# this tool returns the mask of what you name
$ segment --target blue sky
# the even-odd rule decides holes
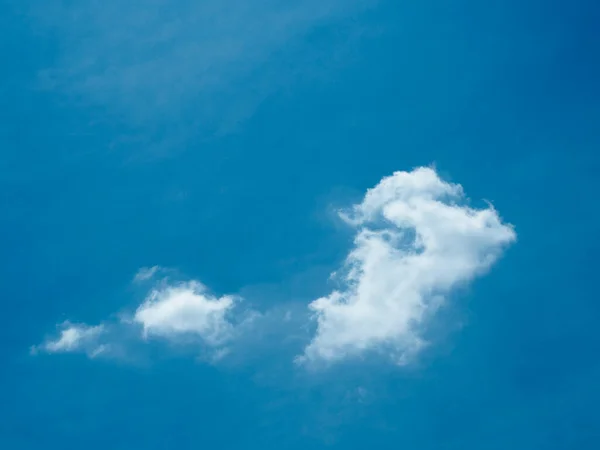
[[[386,0],[258,0],[121,2],[5,0],[0,2],[0,190],[0,357],[0,447],[9,449],[164,448],[596,449],[600,444],[600,384],[597,285],[600,215],[595,206],[600,188],[600,59],[599,8],[593,1],[397,2]]]

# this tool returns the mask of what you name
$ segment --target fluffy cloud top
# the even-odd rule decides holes
[[[451,289],[486,271],[498,257],[505,246],[517,238],[511,225],[503,224],[494,208],[474,209],[464,204],[464,195],[461,186],[443,182],[432,168],[419,168],[409,172],[398,172],[381,180],[379,184],[367,192],[362,202],[340,215],[357,230],[353,248],[347,256],[342,272],[340,288],[308,305],[317,319],[317,332],[305,351],[302,360],[331,362],[372,350],[386,351],[399,363],[423,346],[422,327],[427,318],[437,309]]]
[[[232,326],[227,320],[226,315],[234,307],[234,299],[231,295],[218,298],[209,294],[204,285],[195,281],[174,285],[152,290],[144,302],[135,313],[133,321],[142,325],[145,336],[153,335],[168,338],[172,338],[179,335],[190,334],[200,336],[207,344],[216,345],[226,340],[231,336]]]

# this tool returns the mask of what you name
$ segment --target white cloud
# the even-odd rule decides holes
[[[48,340],[39,346],[33,347],[32,352],[43,351],[49,353],[84,352],[88,354],[92,358],[97,356],[101,353],[106,350],[106,346],[98,343],[98,338],[106,331],[103,325],[91,326],[84,324],[73,324],[65,322],[59,336],[53,340]]]
[[[143,267],[139,269],[134,278],[134,282],[143,282],[152,279],[161,268],[158,266],[153,266],[151,267]]]
[[[474,209],[464,204],[464,195],[461,186],[443,182],[432,168],[419,168],[409,172],[398,172],[381,180],[377,186],[368,190],[362,202],[340,215],[357,230],[352,251],[347,255],[341,278],[341,287],[327,296],[313,301],[309,306],[317,321],[317,332],[299,360],[311,362],[319,361],[332,362],[373,350],[386,352],[400,364],[425,345],[422,333],[423,325],[443,302],[446,295],[455,287],[486,271],[498,257],[504,247],[516,239],[516,234],[510,225],[503,224],[496,211],[490,206],[484,209]]]
[[[168,286],[152,290],[142,305],[136,310],[133,320],[143,326],[145,336],[153,335],[168,338],[172,338],[183,335],[196,335],[200,337],[208,344],[217,345],[231,338],[233,328],[226,316],[234,307],[235,299],[231,296],[215,297],[208,293],[204,285],[196,281],[192,281],[174,286]]]
[[[452,290],[488,270],[506,246],[517,238],[512,226],[503,223],[493,206],[477,209],[468,206],[461,186],[443,182],[432,168],[419,168],[409,172],[397,172],[383,179],[372,189],[368,190],[362,202],[339,214],[356,231],[353,247],[335,278],[340,282],[339,287],[328,295],[311,302],[308,308],[315,318],[316,332],[298,360],[305,362],[332,362],[374,351],[387,354],[400,364],[406,362],[426,344],[425,333],[428,320],[439,308]],[[225,358],[231,359],[248,348],[257,348],[270,341],[283,348],[296,338],[304,339],[307,322],[305,313],[291,310],[291,303],[285,303],[260,314],[252,310],[240,311],[241,298],[229,295],[220,296],[212,295],[202,283],[193,280],[177,283],[165,278],[156,282],[139,306],[119,321],[95,326],[64,323],[59,337],[32,349],[51,353],[80,351],[91,357],[130,346],[130,339],[157,337],[178,344],[197,344],[201,359],[215,363]],[[154,279],[162,267],[141,268],[133,282]]]
[[[234,308],[241,302],[241,298],[230,296],[217,297],[209,293],[204,285],[194,280],[176,283],[165,278],[157,282],[134,312],[121,312],[115,315],[120,319],[103,321],[100,325],[92,326],[83,323],[73,324],[65,321],[60,327],[60,335],[30,349],[32,354],[43,353],[79,352],[84,353],[93,358],[101,354],[113,357],[125,357],[138,340],[144,340],[150,337],[158,337],[179,344],[190,344],[203,354],[206,360],[214,363],[226,357],[231,350],[225,345],[235,344],[235,339],[241,331],[245,332],[251,328],[259,314],[251,310],[240,311],[234,315]],[[147,281],[163,268],[157,267],[141,268],[132,282]]]

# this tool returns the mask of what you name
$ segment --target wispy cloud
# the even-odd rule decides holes
[[[316,334],[299,360],[306,362],[332,362],[374,351],[384,352],[400,364],[424,346],[423,328],[429,318],[445,300],[445,296],[455,287],[486,271],[498,257],[504,247],[517,239],[512,226],[503,223],[494,208],[476,209],[466,206],[462,186],[443,182],[432,168],[419,168],[409,172],[398,172],[381,180],[378,185],[368,191],[361,203],[339,214],[356,230],[353,248],[348,255],[340,274],[336,274],[342,287],[312,302],[309,307],[314,314],[317,324]]]
[[[158,273],[161,268],[158,266],[153,266],[151,267],[143,267],[139,269],[135,276],[133,281],[136,283],[144,282],[150,280]]]
[[[74,99],[106,107],[133,124],[157,120],[179,122],[183,116],[200,118],[206,126],[219,124],[226,120],[238,120],[274,89],[286,83],[283,73],[273,74],[267,78],[254,78],[254,73],[277,52],[314,28],[374,2],[370,0],[258,0],[250,2],[239,0],[212,0],[199,2],[191,0],[146,0],[134,3],[111,0],[85,0],[71,4],[53,3],[42,7],[36,2],[32,15],[37,23],[53,30],[53,36],[59,38],[61,53],[56,65],[43,72],[44,85],[72,95]],[[302,63],[295,69],[302,70]]]
[[[65,321],[60,327],[61,329],[58,337],[46,340],[43,344],[31,348],[32,353],[42,352],[53,353],[78,352],[83,352],[92,358],[97,356],[106,350],[106,346],[100,343],[102,335],[106,331],[103,325],[91,326],[84,324],[73,324]]]

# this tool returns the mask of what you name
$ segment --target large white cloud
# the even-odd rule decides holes
[[[192,281],[176,285],[153,289],[142,305],[139,306],[134,316],[134,321],[142,325],[145,336],[153,335],[168,338],[172,338],[182,335],[195,335],[203,339],[207,344],[218,345],[231,337],[232,325],[227,319],[227,315],[234,306],[234,297],[230,296],[216,297],[208,293],[204,285],[196,281]]]
[[[299,360],[332,362],[373,350],[385,351],[399,363],[423,346],[422,328],[426,320],[440,305],[451,289],[486,271],[498,257],[505,246],[517,238],[512,226],[503,223],[494,208],[476,209],[466,206],[462,186],[443,182],[432,168],[419,168],[409,172],[398,172],[381,180],[379,184],[368,191],[361,203],[340,214],[356,231],[354,247],[347,257],[340,278],[342,287],[312,302],[309,307],[316,317],[317,327],[315,335]]]
[[[401,364],[425,345],[424,331],[427,320],[444,302],[451,290],[489,269],[505,247],[517,238],[512,226],[503,223],[493,206],[477,209],[468,206],[461,186],[443,182],[432,168],[419,168],[409,172],[396,172],[368,191],[362,202],[339,214],[356,232],[354,244],[337,276],[340,286],[328,295],[310,303],[309,308],[316,321],[316,331],[299,360],[306,362],[333,362],[374,351],[383,352]],[[229,295],[215,296],[199,281],[173,282],[168,276],[156,281],[157,274],[166,270],[156,266],[141,269],[133,280],[136,287],[150,282],[154,285],[137,308],[117,322],[103,322],[98,326],[64,323],[60,336],[35,347],[33,351],[58,352],[83,352],[92,358],[100,353],[105,355],[124,346],[122,339],[157,337],[174,343],[199,345],[212,362],[227,356],[249,336],[260,332],[276,314],[259,314],[252,310],[240,311],[241,298]],[[286,321],[285,334],[294,335]],[[289,320],[289,315],[281,315],[281,321]],[[305,323],[295,325],[304,328]]]

